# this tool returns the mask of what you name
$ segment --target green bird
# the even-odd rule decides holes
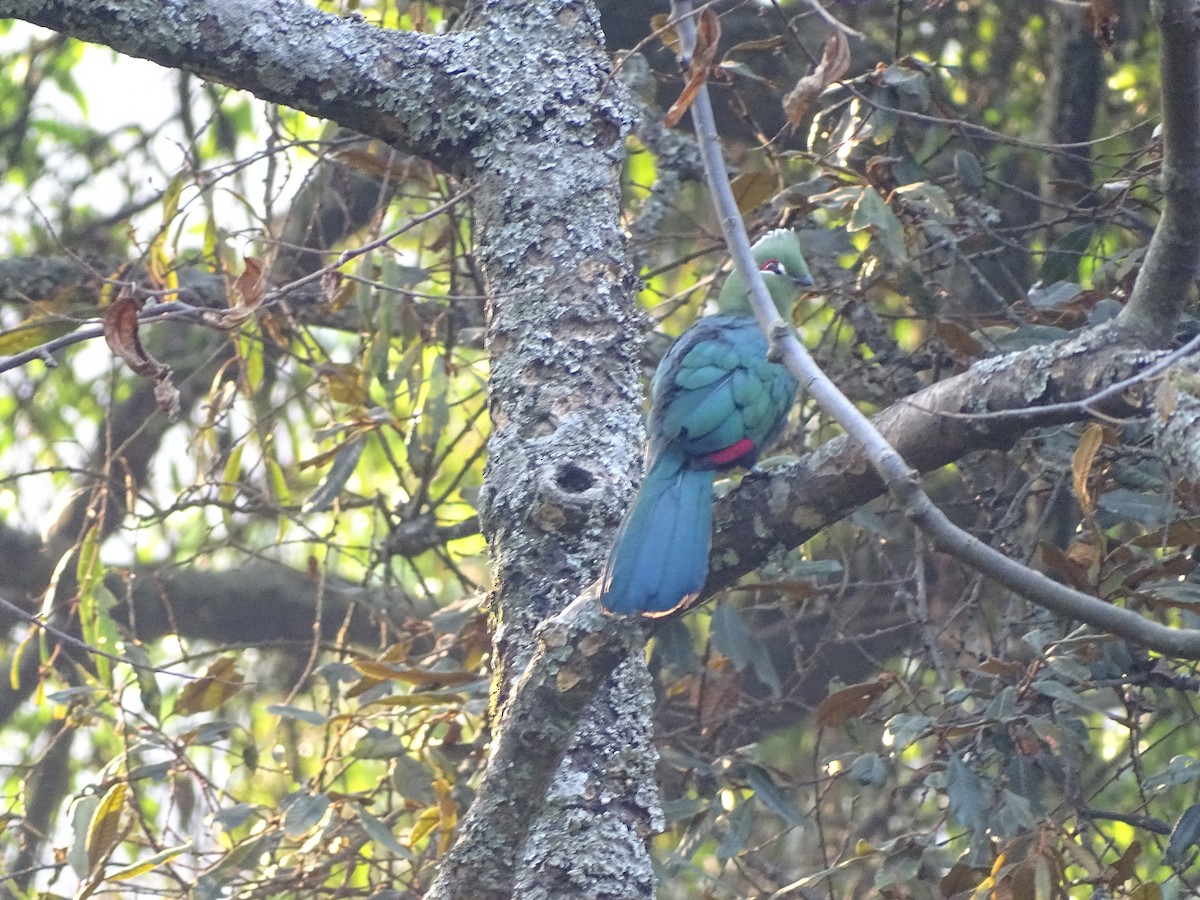
[[[695,598],[706,581],[711,535],[713,487],[717,473],[738,466],[749,468],[782,428],[798,385],[784,366],[768,361],[768,344],[749,308],[746,283],[736,270],[727,279],[717,299],[718,315],[701,319],[676,340],[661,361],[653,378],[648,426],[647,473],[631,509],[627,512],[607,562],[601,586],[601,604],[613,614],[655,617],[668,615]],[[754,258],[778,310],[787,318],[801,288],[813,283],[796,233],[782,228],[765,234],[753,247]]]

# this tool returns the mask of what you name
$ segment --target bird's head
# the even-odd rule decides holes
[[[812,286],[813,281],[801,249],[798,235],[790,229],[778,229],[767,233],[752,246],[753,256],[770,294],[781,314],[787,316],[801,288]],[[725,313],[748,312],[747,288],[744,280],[735,269],[728,277],[718,297],[718,309]]]

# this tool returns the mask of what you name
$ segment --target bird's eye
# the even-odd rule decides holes
[[[777,275],[785,275],[785,270],[783,265],[778,259],[767,259],[760,267],[761,272]]]

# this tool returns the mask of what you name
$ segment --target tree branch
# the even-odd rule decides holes
[[[465,73],[470,34],[436,36],[374,27],[321,11],[295,0],[0,0],[0,18],[20,19],[230,86],[338,123],[434,160],[450,171],[459,168],[484,116],[462,116],[457,106],[465,101],[479,109],[479,99],[466,97],[478,84]]]
[[[1145,341],[1162,345],[1170,340],[1176,323],[1190,297],[1200,259],[1200,217],[1195,214],[1200,205],[1200,35],[1197,31],[1195,4],[1186,0],[1152,0],[1151,9],[1159,28],[1161,44],[1162,126],[1163,156],[1161,171],[1163,209],[1129,300],[1119,319],[1122,326]]]

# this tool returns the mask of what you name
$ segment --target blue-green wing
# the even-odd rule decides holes
[[[649,426],[652,459],[666,446],[678,448],[691,465],[699,467],[750,464],[777,433],[792,402],[797,384],[784,367],[767,361],[768,344],[755,322],[744,317],[719,316],[700,320],[674,344],[661,363],[652,384],[652,408]],[[749,451],[726,457],[723,453],[749,440]]]

